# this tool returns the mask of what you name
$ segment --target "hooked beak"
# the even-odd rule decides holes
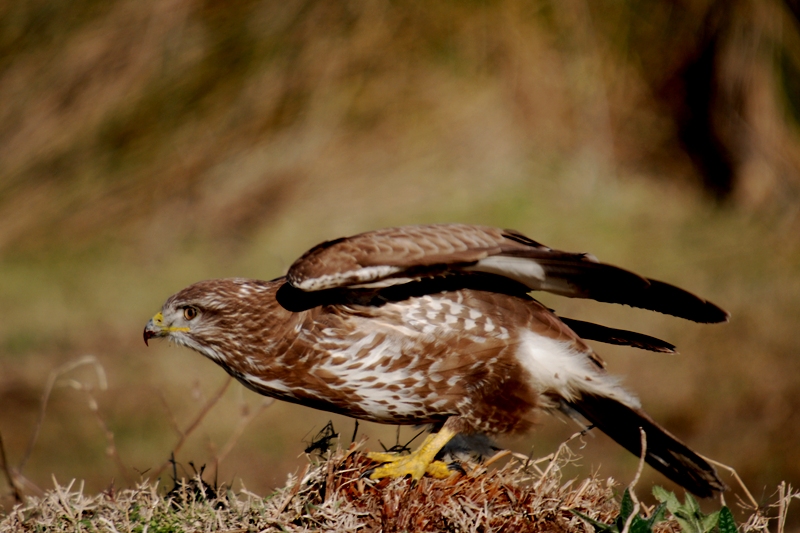
[[[162,312],[160,312],[153,316],[145,327],[143,337],[146,345],[149,345],[148,342],[150,338],[159,337],[164,337],[173,332],[188,332],[191,328],[185,327],[168,326],[164,324],[164,318]]]
[[[167,332],[163,322],[163,314],[160,312],[150,319],[144,329],[143,336],[145,344],[149,346],[149,338],[165,336]]]

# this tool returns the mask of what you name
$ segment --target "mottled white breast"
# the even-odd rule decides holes
[[[465,305],[461,294],[427,295],[398,303],[388,303],[364,315],[356,313],[351,316],[352,334],[343,336],[341,330],[322,330],[322,336],[317,338],[318,345],[325,347],[331,354],[319,367],[322,372],[329,372],[340,378],[336,388],[352,391],[349,397],[360,396],[355,402],[362,408],[378,417],[412,416],[444,407],[447,401],[441,399],[450,387],[457,385],[459,380],[453,376],[452,368],[475,362],[476,354],[459,351],[454,345],[484,344],[490,339],[508,340],[510,336],[508,330],[484,315],[479,309]],[[412,386],[422,382],[428,383],[428,387]]]

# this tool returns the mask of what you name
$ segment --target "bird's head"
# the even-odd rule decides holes
[[[177,344],[199,349],[198,344],[215,329],[220,310],[220,305],[214,305],[215,296],[217,292],[211,282],[200,282],[184,289],[170,297],[165,303],[160,311],[149,320],[145,327],[143,335],[146,345],[151,338],[164,338]]]
[[[188,287],[168,298],[160,312],[151,318],[145,327],[143,335],[146,345],[151,338],[164,338],[176,344],[189,347],[217,361],[225,360],[241,339],[263,328],[256,318],[265,316],[264,294],[270,283],[237,278],[202,281]]]

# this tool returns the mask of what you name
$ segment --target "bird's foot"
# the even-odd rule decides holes
[[[379,453],[367,453],[368,458],[385,464],[371,470],[368,477],[374,480],[385,478],[401,478],[410,475],[413,480],[419,480],[425,474],[438,479],[443,479],[449,477],[452,473],[448,465],[442,461],[433,461],[427,463],[416,454],[406,455]]]
[[[452,472],[449,466],[444,461],[434,461],[434,458],[441,448],[456,434],[443,428],[439,433],[428,436],[420,447],[409,455],[403,455],[392,453],[372,452],[367,454],[368,458],[377,462],[386,463],[373,469],[369,474],[369,478],[375,480],[385,478],[400,478],[410,475],[413,480],[420,480],[426,473],[432,477],[441,479],[449,477]]]

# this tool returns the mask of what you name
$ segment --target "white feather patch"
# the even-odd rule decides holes
[[[637,398],[620,386],[618,379],[600,371],[595,367],[585,354],[574,349],[569,343],[555,340],[529,331],[520,332],[520,344],[516,355],[532,377],[534,387],[541,392],[553,392],[568,401],[576,400],[583,393],[612,398],[632,408],[639,408],[640,404]]]
[[[384,288],[396,285],[408,283],[414,281],[419,278],[397,277],[399,278],[394,278],[382,279],[373,282],[350,285],[351,288],[360,288],[375,289]]]
[[[305,291],[314,291],[343,286],[368,283],[376,281],[401,271],[402,267],[383,265],[379,265],[343,272],[338,272],[307,279],[293,284],[298,288]]]
[[[541,288],[546,277],[544,268],[534,260],[529,258],[501,256],[491,256],[480,260],[474,265],[464,268],[464,270],[482,272],[500,275],[521,283],[533,289],[537,289]]]

